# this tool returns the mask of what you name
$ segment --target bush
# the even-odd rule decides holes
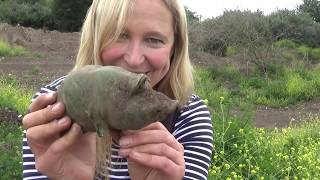
[[[233,56],[237,54],[237,48],[233,46],[228,46],[226,50],[226,54],[225,52],[226,56]]]
[[[32,97],[33,93],[31,90],[22,89],[15,77],[10,76],[8,77],[0,76],[0,107],[7,107],[7,108],[15,110],[21,114],[25,114],[30,103],[30,97]]]
[[[309,47],[305,45],[302,45],[297,48],[297,52],[304,57],[310,58],[309,57],[309,55],[312,49],[312,48]]]
[[[61,0],[55,0],[53,5],[52,14],[53,19],[54,17],[55,23],[55,28],[61,31],[79,31],[81,28],[86,14],[88,9],[92,2],[92,0],[67,0],[69,1]]]
[[[23,26],[37,28],[43,28],[52,30],[54,29],[62,31],[79,31],[81,27],[88,8],[92,1],[90,0],[71,0],[67,1],[61,0],[31,0],[27,1],[23,0],[4,0],[0,2],[0,21],[8,23],[14,25],[19,24]]]
[[[298,46],[294,41],[287,39],[282,39],[280,40],[279,40],[274,43],[275,47],[282,48],[289,48],[293,49],[297,47]]]
[[[289,39],[293,40],[297,43],[301,44],[305,44],[312,47],[320,46],[320,24],[315,22],[309,14],[296,12],[297,11],[283,10],[279,10],[268,16],[270,26],[268,27],[271,31],[274,38],[278,40],[281,39]]]
[[[0,56],[20,56],[26,54],[26,51],[24,47],[20,46],[16,46],[12,47],[7,43],[3,41],[0,38]]]
[[[52,28],[53,25],[51,15],[51,8],[47,6],[42,5],[40,2],[36,1],[31,1],[11,0],[8,0],[0,2],[0,21],[9,23],[14,25],[19,24],[23,26],[31,27],[36,28],[43,28],[45,27]]]
[[[319,155],[320,145],[319,140],[320,136],[319,132],[320,128],[319,123],[319,118],[310,118],[305,120],[300,126],[284,128],[280,130],[276,128],[271,130],[260,128],[255,128],[246,123],[247,119],[236,116],[231,116],[225,112],[226,110],[222,99],[220,108],[213,117],[215,130],[214,152],[211,166],[209,170],[209,175],[208,179],[311,179],[320,177]]]
[[[320,48],[315,48],[311,50],[310,54],[311,58],[317,61],[318,62],[320,62]]]

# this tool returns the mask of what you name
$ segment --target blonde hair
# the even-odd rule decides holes
[[[83,24],[79,50],[77,56],[76,63],[73,70],[75,70],[89,64],[102,64],[101,57],[102,49],[114,42],[119,36],[123,30],[126,24],[127,18],[135,0],[94,0],[88,11],[84,24]],[[178,100],[180,105],[183,105],[189,98],[193,90],[193,84],[192,67],[189,59],[188,48],[188,36],[186,14],[183,6],[179,0],[162,0],[166,5],[172,14],[173,20],[173,26],[175,34],[174,50],[171,59],[171,63],[169,71],[165,76],[155,87],[156,90],[162,92],[173,99]]]

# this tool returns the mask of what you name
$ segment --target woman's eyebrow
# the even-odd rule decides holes
[[[162,40],[164,41],[168,41],[169,40],[168,36],[161,32],[157,31],[151,31],[145,34],[148,36],[154,36],[158,37]]]

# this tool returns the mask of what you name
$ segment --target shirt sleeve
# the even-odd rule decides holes
[[[23,150],[23,180],[48,180],[47,176],[41,175],[43,174],[39,173],[35,166],[35,160],[34,155],[31,150],[28,144],[26,136],[26,130],[24,130],[23,142],[22,146]],[[41,88],[39,92],[38,92],[32,97],[32,101],[41,94],[46,93],[48,93],[56,91],[59,86],[64,79],[64,77],[62,77],[45,86]]]
[[[213,146],[212,144],[213,140],[213,132],[212,123],[210,115],[208,108],[200,97],[193,95],[190,100],[187,106],[182,109],[181,113],[176,122],[175,125],[173,134],[178,141],[184,146],[185,170],[185,174],[184,179],[189,180],[203,180],[207,179],[208,175],[208,171],[211,161],[212,152]]]

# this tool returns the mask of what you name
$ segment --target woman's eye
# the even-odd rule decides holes
[[[153,46],[160,46],[164,44],[164,43],[161,39],[155,38],[148,38],[144,41],[147,41],[145,42]]]

